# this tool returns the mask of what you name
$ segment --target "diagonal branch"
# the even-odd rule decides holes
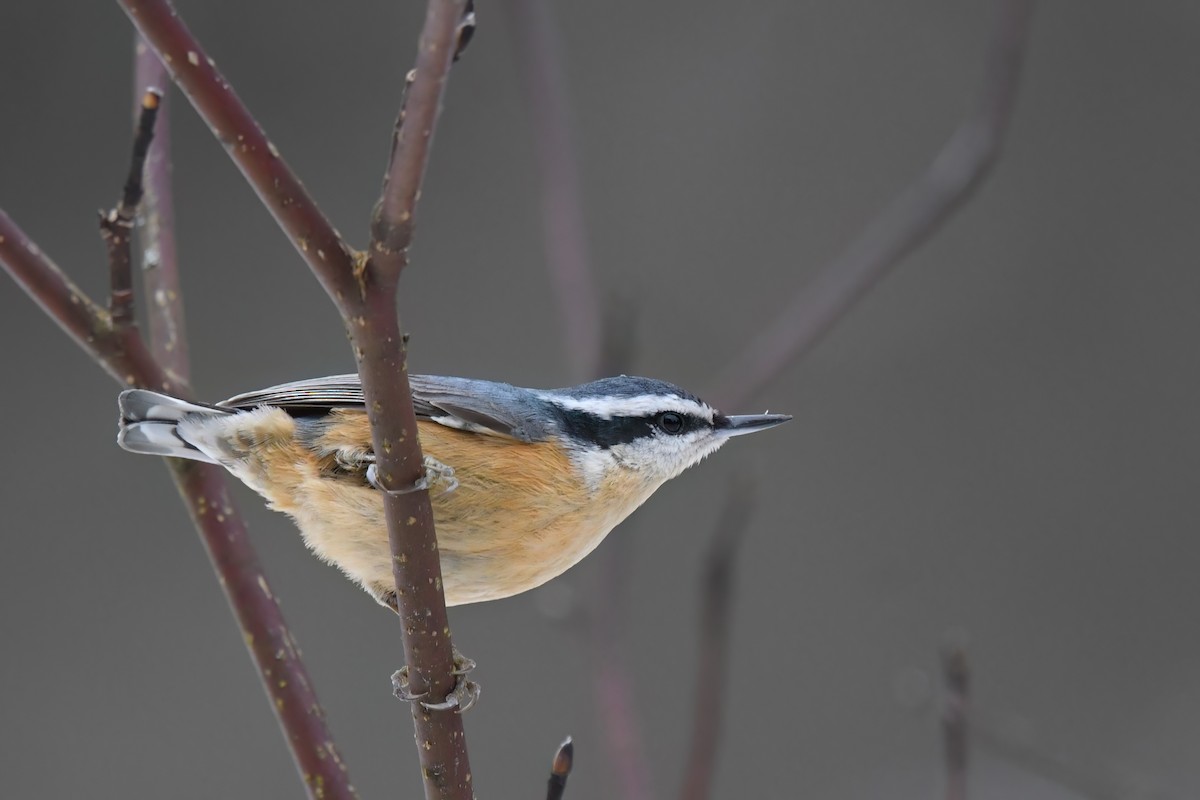
[[[354,798],[355,794],[327,727],[306,671],[239,516],[233,506],[222,471],[214,466],[188,461],[168,460],[167,464],[201,537],[257,666],[275,712],[312,798]],[[51,318],[58,322],[77,343],[122,384],[159,388],[187,397],[191,395],[186,373],[176,376],[163,369],[147,349],[134,324],[113,325],[107,314],[68,280],[57,267],[0,210],[0,262]],[[116,272],[128,268],[128,236],[119,246],[122,265],[109,265]],[[169,159],[167,138],[160,135],[159,146],[163,159]],[[130,181],[136,193],[141,176],[134,169]],[[149,236],[143,243],[148,249],[161,243]],[[170,329],[180,332],[179,320],[171,320]],[[129,195],[121,203],[128,207],[132,203]]]
[[[167,0],[118,0],[142,36],[157,54],[175,82],[195,108],[331,297],[337,298],[348,294],[355,285],[353,275],[353,254],[286,163],[210,58]]]
[[[1018,87],[1034,0],[998,0],[998,18],[987,48],[984,80],[976,108],[935,156],[924,173],[898,195],[840,255],[825,265],[785,311],[730,361],[711,393],[719,407],[737,407],[749,401],[788,365],[808,352],[849,310],[903,258],[927,240],[980,186],[999,156]]]
[[[467,3],[463,0],[430,0],[419,46],[417,65],[396,135],[382,195],[371,224],[372,241],[367,255],[353,252],[333,228],[166,0],[119,0],[134,23],[153,48],[315,274],[340,311],[351,339],[362,381],[387,520],[411,692],[432,701],[447,695],[455,685],[451,645],[428,492],[410,490],[424,474],[405,361],[406,354],[396,311],[397,282],[406,263],[414,212],[450,62],[466,38],[462,34]],[[413,712],[427,797],[471,798],[471,776],[460,716],[452,711],[430,711],[414,700]]]
[[[158,362],[170,371],[186,376],[191,371],[176,248],[173,198],[171,188],[169,76],[157,56],[138,35],[135,44],[135,92],[140,93],[150,87],[162,92],[156,127],[157,146],[152,145],[146,159],[143,184],[144,195],[138,208],[137,223],[142,244],[142,275],[151,350]]]
[[[163,370],[154,359],[138,334],[136,327],[128,326],[116,331],[108,313],[83,293],[17,225],[4,211],[0,209],[0,261],[18,284],[39,306],[52,319],[111,376],[121,384],[149,386],[183,394],[191,393],[186,381]]]
[[[225,473],[218,466],[168,458],[166,465],[196,528],[239,626],[311,798],[356,798],[297,647],[250,542],[242,518],[232,502]],[[174,245],[174,227],[168,173],[170,166],[170,137],[159,103],[152,103],[160,118],[155,137],[155,117],[147,104],[150,99],[161,100],[162,88],[148,89],[142,101],[131,169],[119,206],[106,219],[129,221],[141,213],[143,253],[157,254],[143,272],[145,296],[150,298],[151,349],[162,364],[162,358],[189,377]],[[138,39],[136,77],[162,87],[165,74],[156,56]],[[129,242],[118,257],[126,271],[129,266]],[[150,148],[152,136],[158,145]],[[173,297],[159,296],[170,291]]]

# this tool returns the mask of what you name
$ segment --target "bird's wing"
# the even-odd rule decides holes
[[[537,441],[545,438],[548,433],[547,422],[536,413],[538,409],[529,391],[501,383],[442,376],[409,375],[416,416],[461,430],[501,435],[524,441]],[[358,374],[345,374],[292,382],[238,395],[216,404],[222,408],[247,409],[262,406],[279,407],[294,413],[318,413],[336,408],[365,408],[364,395]]]

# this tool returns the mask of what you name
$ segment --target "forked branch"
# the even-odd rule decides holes
[[[194,521],[242,631],[311,797],[349,799],[355,796],[303,664],[227,490],[223,473],[217,466],[168,459],[167,464]],[[188,397],[186,361],[173,363],[182,368],[178,375],[166,369],[151,355],[133,322],[129,229],[141,190],[142,164],[152,133],[157,105],[151,94],[143,96],[134,161],[121,201],[103,220],[122,221],[117,242],[106,227],[114,286],[114,307],[121,307],[121,325],[85,295],[0,210],[0,261],[26,291],[88,354],[122,384],[149,387]],[[163,330],[173,330],[177,343],[184,343],[180,319],[164,320]],[[161,136],[158,149],[164,161],[169,159],[166,136]],[[163,244],[155,235],[142,240],[146,250]],[[177,300],[158,313],[165,315],[182,306]]]
[[[430,0],[420,40],[417,62],[398,127],[381,198],[371,224],[372,240],[367,253],[357,253],[344,243],[199,44],[166,0],[119,0],[144,38],[150,44],[334,301],[350,335],[362,382],[388,524],[397,589],[397,609],[403,625],[410,694],[434,701],[446,697],[454,685],[452,651],[428,491],[410,491],[424,474],[396,306],[398,280],[406,262],[416,204],[450,63],[466,37],[467,0]],[[454,711],[431,711],[414,699],[413,710],[427,798],[471,798],[471,776],[461,721]]]

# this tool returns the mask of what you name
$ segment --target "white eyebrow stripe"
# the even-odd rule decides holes
[[[672,411],[702,418],[711,423],[714,417],[715,410],[707,405],[673,395],[643,395],[628,397],[603,397],[577,398],[549,393],[537,395],[542,399],[553,403],[566,410],[586,412],[603,419],[610,419],[614,417],[640,417],[664,411]]]

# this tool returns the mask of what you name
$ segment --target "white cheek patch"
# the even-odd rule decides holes
[[[698,431],[680,436],[658,435],[633,442],[614,446],[611,450],[613,462],[627,469],[632,469],[657,480],[664,481],[675,477],[721,447],[726,440],[722,437],[715,437],[706,431]]]

